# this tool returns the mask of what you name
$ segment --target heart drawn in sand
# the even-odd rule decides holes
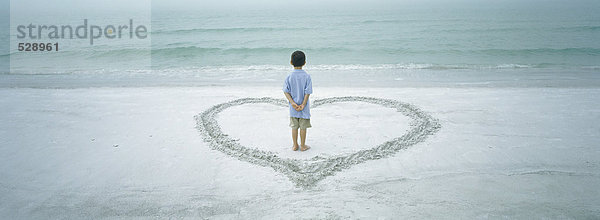
[[[262,166],[269,167],[287,176],[296,186],[304,188],[313,186],[319,181],[353,165],[394,155],[398,151],[407,148],[425,140],[427,136],[436,133],[441,127],[438,121],[415,106],[395,100],[366,97],[334,97],[314,100],[311,104],[311,108],[316,108],[323,105],[341,102],[364,102],[395,109],[402,114],[412,119],[409,130],[403,134],[398,134],[399,136],[368,149],[358,151],[348,154],[331,156],[326,158],[318,156],[308,159],[299,159],[283,158],[272,152],[243,146],[236,140],[223,133],[216,119],[218,114],[225,109],[235,106],[247,104],[264,103],[287,107],[288,103],[284,99],[265,98],[243,98],[216,105],[195,116],[197,127],[205,141],[214,149],[241,160]]]

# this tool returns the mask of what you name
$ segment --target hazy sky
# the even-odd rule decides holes
[[[51,11],[59,12],[73,10],[93,11],[98,10],[108,10],[112,9],[125,10],[132,10],[142,8],[150,9],[150,0],[54,0],[50,1],[46,0],[11,0],[11,12],[15,13],[19,12],[22,13],[32,11],[53,12]]]
[[[45,0],[11,0],[11,8],[13,11],[52,10],[57,11],[77,9],[90,10],[112,10],[116,9],[125,10],[139,8],[147,8],[151,6],[156,9],[160,8],[198,10],[207,9],[218,9],[237,8],[241,9],[280,8],[291,8],[334,7],[345,7],[353,5],[378,5],[394,3],[399,1],[389,0],[289,0],[55,0],[51,1]],[[419,2],[414,0],[401,0],[404,2]]]
[[[135,10],[164,9],[201,10],[226,9],[299,9],[330,8],[343,9],[358,8],[362,9],[379,8],[393,9],[397,7],[443,7],[507,7],[511,8],[528,7],[546,7],[555,5],[578,7],[590,7],[597,8],[600,4],[600,0],[55,0],[51,1],[45,0],[11,0],[11,12],[44,11],[82,10],[87,11],[122,10]]]

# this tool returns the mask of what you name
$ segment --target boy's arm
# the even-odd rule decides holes
[[[290,94],[286,92],[284,92],[284,94],[286,97],[288,101],[292,106],[293,108],[298,109],[299,106],[295,103]]]
[[[308,75],[307,81],[305,86],[304,93],[305,94],[304,96],[303,103],[300,105],[299,106],[298,111],[302,111],[306,105],[308,101],[310,93],[311,95],[312,93],[312,81],[310,75]]]
[[[311,94],[305,94],[303,102],[300,106],[299,104],[298,110],[299,108],[299,111],[303,110],[307,103],[308,99],[310,95]]]

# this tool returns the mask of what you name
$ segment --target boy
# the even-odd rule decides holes
[[[310,120],[309,95],[312,94],[312,83],[310,75],[305,72],[302,68],[305,64],[305,54],[301,51],[296,51],[292,53],[290,63],[294,66],[294,70],[286,77],[283,89],[283,91],[289,103],[290,109],[290,126],[292,129],[293,151],[297,151],[299,147],[297,142],[298,136],[298,129],[300,129],[301,142],[300,149],[303,152],[311,148],[305,144],[306,136],[306,129],[311,127]]]

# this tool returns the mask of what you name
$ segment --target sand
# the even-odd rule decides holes
[[[232,138],[221,130],[217,119],[218,113],[233,106],[261,103],[265,103],[285,108],[288,104],[284,99],[262,98],[249,98],[239,99],[216,105],[196,116],[198,130],[202,133],[204,140],[214,149],[242,160],[259,165],[271,167],[275,170],[286,174],[298,187],[307,188],[311,187],[324,178],[344,169],[348,169],[353,165],[394,155],[398,151],[409,147],[423,141],[429,135],[435,134],[440,128],[438,121],[416,107],[409,104],[400,102],[395,100],[356,96],[354,97],[334,97],[323,99],[317,99],[312,102],[313,109],[323,105],[328,105],[340,103],[353,103],[360,104],[355,108],[362,108],[363,103],[379,105],[383,107],[391,108],[414,120],[408,124],[412,127],[406,131],[395,130],[399,136],[375,146],[368,146],[364,149],[349,153],[330,156],[319,154],[309,159],[301,160],[282,157],[273,152],[250,147],[239,143],[239,139]],[[259,121],[253,121],[241,124],[239,120],[235,122],[239,126],[255,123],[261,123],[264,128],[259,130],[265,130],[276,122],[271,120]],[[378,118],[382,121],[390,120],[384,115],[367,114],[364,115]],[[244,112],[253,115],[255,108],[246,108]],[[268,143],[269,138],[260,138],[261,142]],[[253,137],[241,132],[242,137]],[[331,146],[318,145],[322,148],[331,148]],[[278,149],[285,149],[282,144]],[[337,127],[329,126],[330,130]],[[286,117],[278,117],[282,120]],[[361,123],[359,118],[358,123]]]
[[[464,219],[481,218],[554,218],[591,219],[600,217],[600,150],[600,114],[597,103],[600,88],[348,88],[326,87],[315,89],[313,117],[307,143],[313,148],[306,152],[292,152],[286,108],[279,102],[283,97],[279,87],[260,86],[256,87],[208,86],[204,87],[166,87],[45,89],[11,88],[0,89],[1,118],[0,131],[0,195],[0,217],[8,219],[155,218],[269,219],[288,218],[381,218],[385,219],[408,218]],[[244,146],[268,160],[251,161],[257,155],[229,153],[217,144],[219,140]],[[311,164],[338,161],[334,158],[349,158],[347,163],[335,162],[327,169],[311,169]],[[337,100],[349,96],[344,102],[317,105],[318,100]],[[401,143],[416,132],[418,137],[408,146]],[[211,135],[200,126],[206,121],[206,128],[220,128]],[[369,154],[365,158],[348,156],[358,152]],[[291,161],[286,172],[276,166]],[[214,111],[223,102],[232,107]],[[402,140],[386,146],[389,140]]]

